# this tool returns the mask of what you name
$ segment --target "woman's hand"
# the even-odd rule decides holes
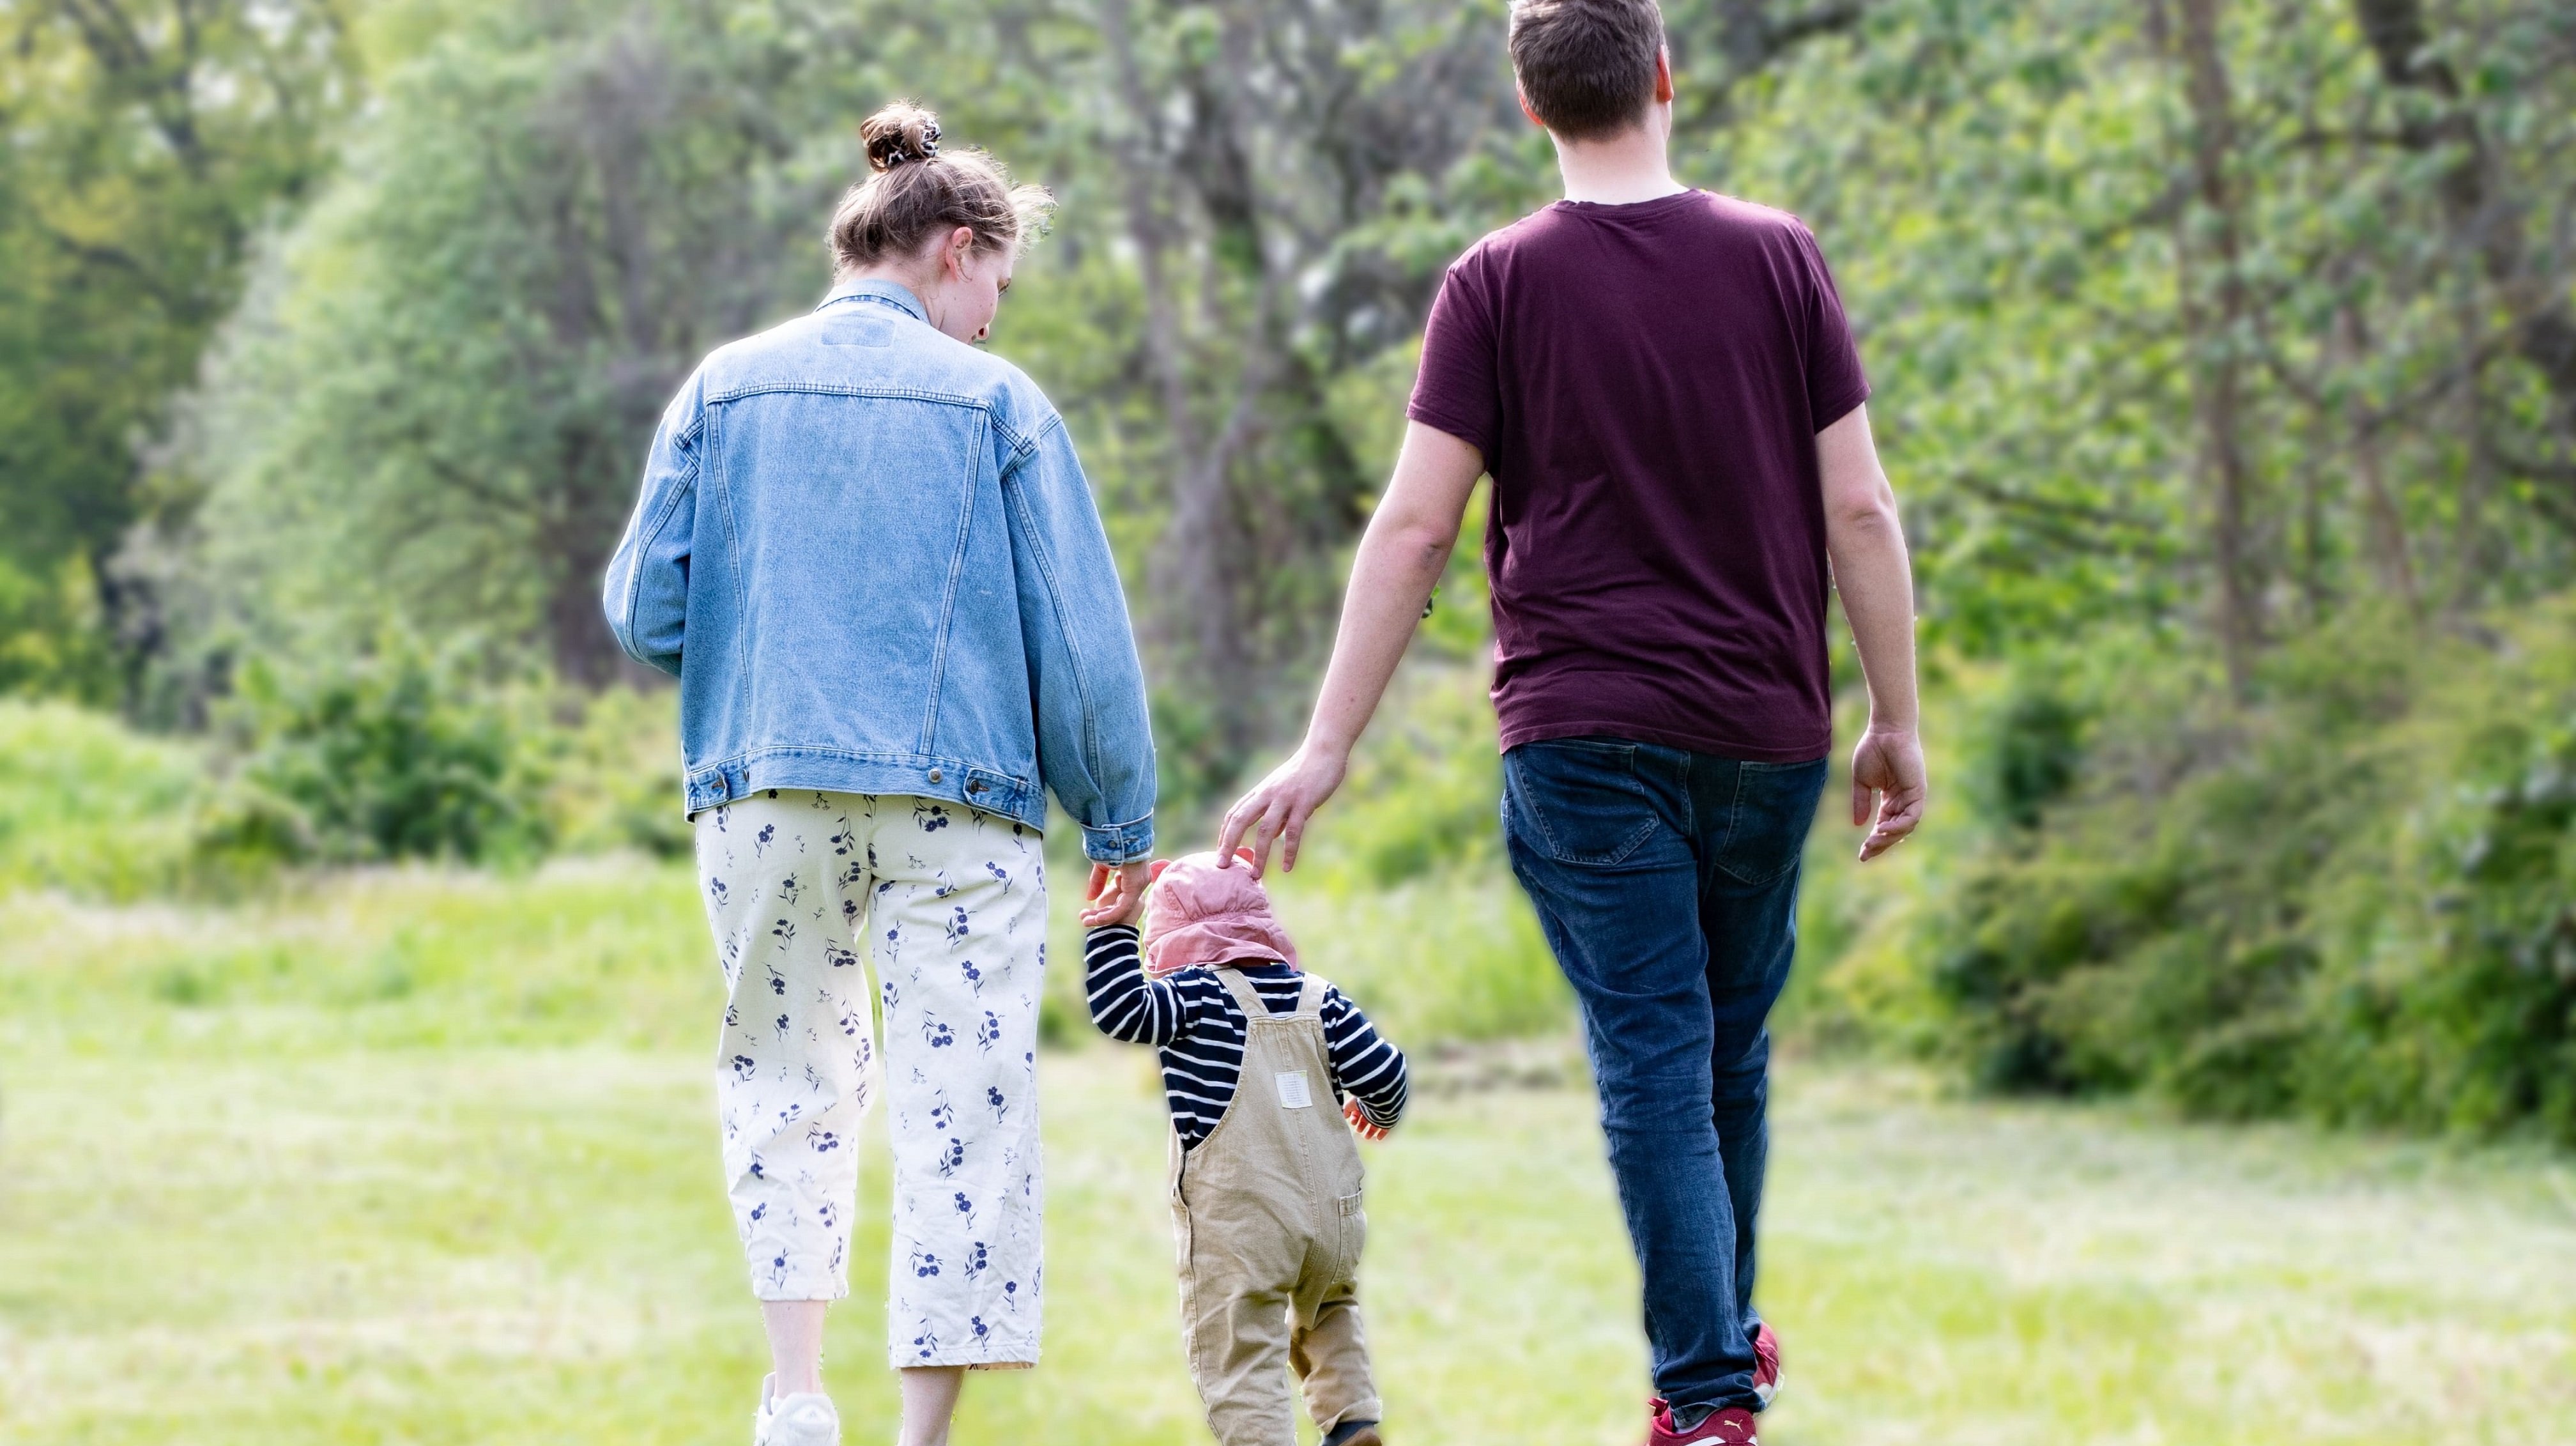
[[[1370,1120],[1358,1099],[1346,1100],[1343,1110],[1344,1116],[1352,1128],[1361,1138],[1373,1141],[1382,1140],[1389,1134],[1387,1128],[1376,1124]]]
[[[1283,845],[1282,870],[1293,871],[1306,825],[1313,812],[1334,794],[1348,770],[1348,749],[1322,745],[1310,740],[1238,801],[1224,817],[1217,845],[1219,867],[1231,866],[1238,843],[1250,838],[1250,867],[1257,877],[1265,871],[1273,841]]]
[[[1091,865],[1084,897],[1089,906],[1080,912],[1079,919],[1084,928],[1090,929],[1135,923],[1141,917],[1146,889],[1150,880],[1146,861],[1139,860],[1115,866],[1095,862]]]

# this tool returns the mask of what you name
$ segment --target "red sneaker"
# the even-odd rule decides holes
[[[1754,1341],[1757,1364],[1753,1385],[1758,1398],[1765,1409],[1770,1405],[1777,1392],[1780,1373],[1780,1352],[1778,1338],[1766,1321],[1758,1325]]]
[[[1728,1408],[1712,1412],[1688,1433],[1675,1432],[1669,1402],[1657,1396],[1651,1400],[1650,1433],[1645,1446],[1758,1446],[1754,1414],[1741,1408]]]

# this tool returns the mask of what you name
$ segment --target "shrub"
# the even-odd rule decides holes
[[[2151,1087],[2193,1113],[2235,1118],[2301,1113],[2327,1119],[2485,1132],[2525,1127],[2576,1142],[2576,631],[2565,603],[2545,608],[2490,646],[2468,646],[2374,618],[2280,654],[2250,705],[2230,703],[2184,661],[2103,670],[2093,698],[2068,700],[2072,714],[2096,718],[2060,801],[2022,808],[2044,789],[1998,790],[1989,831],[1921,939],[1920,956],[1953,1013],[1950,1042],[1978,1081],[1994,1088],[2085,1091]],[[2029,780],[2028,707],[2005,705],[1987,742],[1989,777]]]
[[[475,675],[461,649],[438,657],[406,643],[386,643],[371,654],[338,665],[293,672],[256,661],[244,669],[227,720],[245,754],[200,839],[212,851],[349,861],[426,857],[473,861],[530,856],[547,843],[536,751],[523,746],[524,736],[544,731],[532,698],[489,686]]]
[[[171,887],[185,875],[190,854],[189,817],[204,792],[199,753],[191,745],[138,735],[110,716],[64,703],[28,703],[0,700],[0,888],[57,888],[76,893],[126,898]]]

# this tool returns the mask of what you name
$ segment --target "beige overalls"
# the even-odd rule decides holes
[[[1242,1072],[1234,1097],[1214,1129],[1192,1150],[1172,1140],[1172,1193],[1186,1350],[1212,1429],[1221,1446],[1293,1446],[1296,1440],[1283,1364],[1302,1378],[1309,1414],[1324,1433],[1345,1420],[1381,1420],[1356,1302],[1356,1271],[1365,1234],[1361,1166],[1351,1132],[1335,1106],[1320,1010],[1326,984],[1309,974],[1294,1013],[1273,1015],[1237,969],[1220,965],[1215,972],[1245,1014],[1247,1033]]]

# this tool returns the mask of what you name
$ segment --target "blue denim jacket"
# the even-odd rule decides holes
[[[714,351],[671,403],[651,448],[638,507],[608,570],[604,609],[625,652],[679,678],[686,807],[691,815],[759,790],[785,787],[945,798],[1043,828],[1048,788],[1082,826],[1088,856],[1125,863],[1151,853],[1156,776],[1144,682],[1117,572],[1091,494],[1058,414],[1017,367],[936,331],[906,288],[872,280],[840,285],[813,314]]]

